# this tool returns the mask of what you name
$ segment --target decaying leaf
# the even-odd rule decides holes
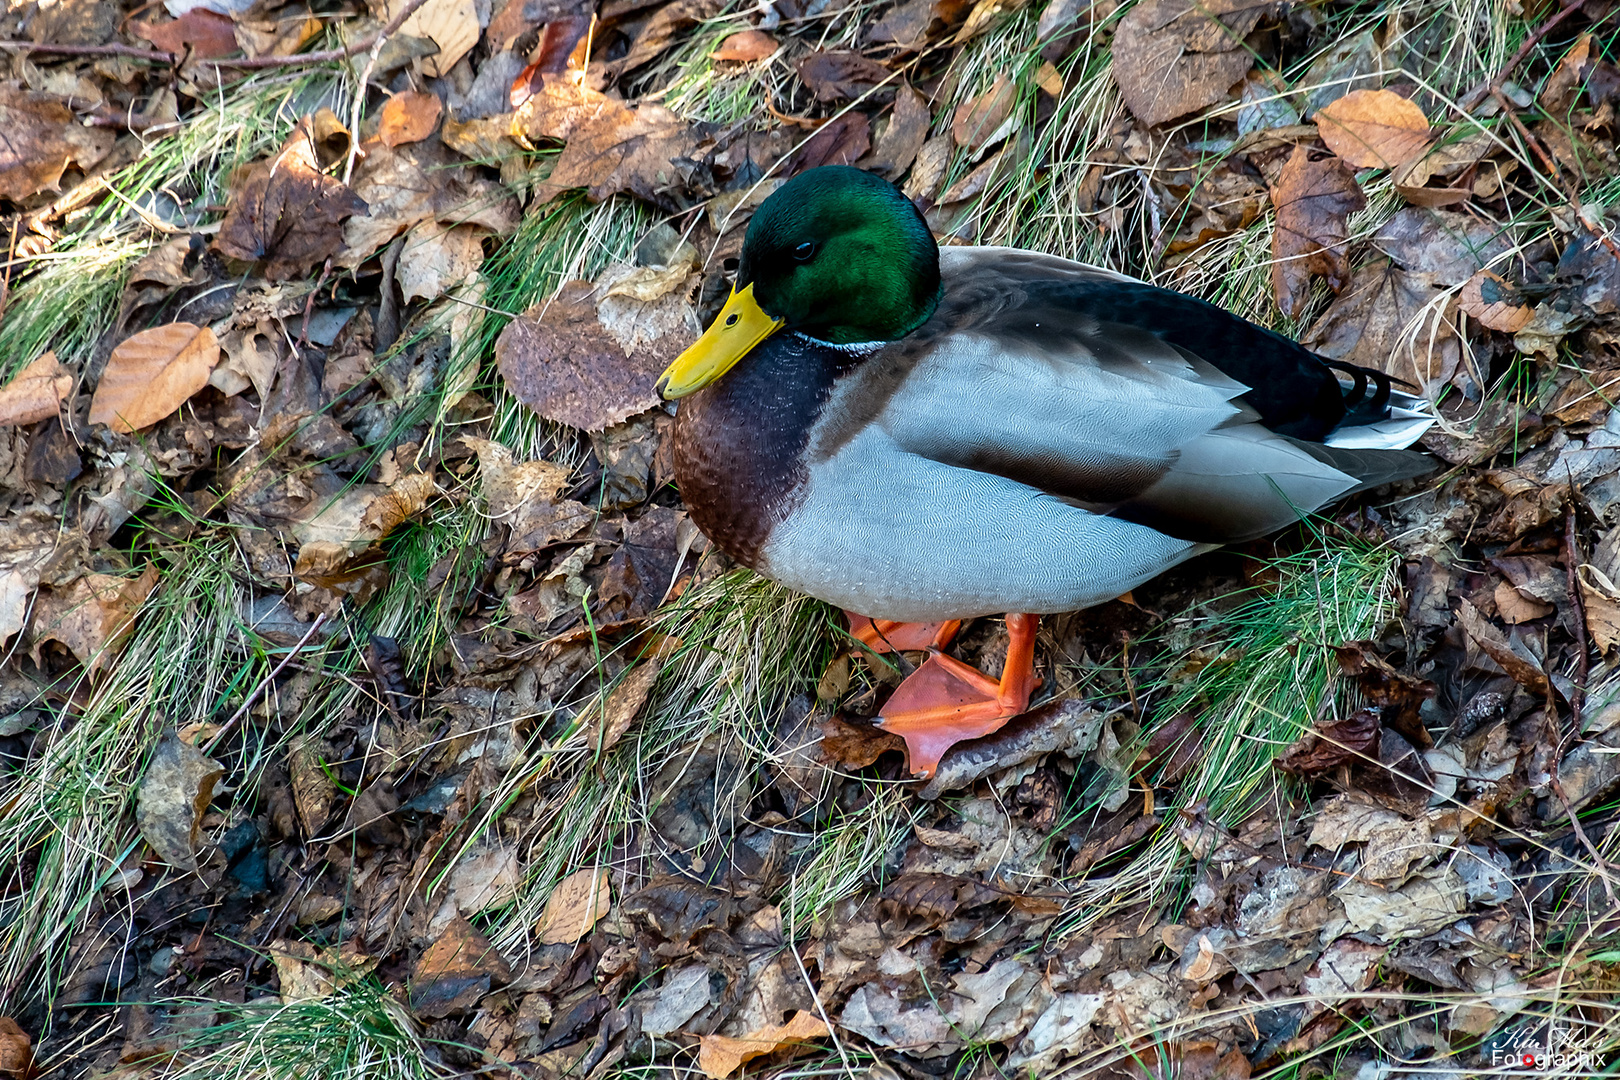
[[[1186,115],[1225,99],[1254,63],[1243,41],[1265,15],[1276,10],[1276,4],[1251,0],[1220,0],[1208,4],[1182,0],[1148,0],[1135,6],[1120,20],[1114,40],[1113,74],[1126,105],[1139,120],[1151,126]]]
[[[490,908],[503,906],[513,899],[522,880],[522,873],[517,850],[509,844],[495,843],[465,855],[457,864],[449,880],[450,899],[456,910],[465,915],[473,915]]]
[[[1306,734],[1276,760],[1276,767],[1292,775],[1313,777],[1332,770],[1343,764],[1351,764],[1377,757],[1380,742],[1381,726],[1378,713],[1370,709],[1359,709],[1343,720],[1324,723]]]
[[[612,893],[605,868],[597,867],[576,871],[563,878],[553,890],[535,930],[538,941],[542,944],[572,943],[583,938],[608,911],[612,904]]]
[[[423,953],[412,968],[409,984],[411,1008],[419,1016],[435,1019],[472,1008],[494,987],[510,982],[512,977],[510,966],[485,937],[474,928],[462,914],[453,917],[443,932]]]
[[[1355,90],[1322,108],[1315,117],[1323,141],[1338,156],[1358,168],[1393,168],[1415,157],[1426,149],[1430,140],[1430,125],[1420,107],[1405,97],[1388,90]]]
[[[1441,286],[1430,275],[1405,271],[1387,260],[1376,260],[1358,272],[1351,284],[1307,334],[1305,342],[1322,355],[1351,363],[1383,370],[1428,393],[1448,383],[1457,371],[1462,352]]]
[[[161,859],[180,870],[194,872],[198,869],[196,853],[202,818],[210,803],[214,787],[225,769],[170,730],[159,743],[138,790],[135,817],[142,835]]]
[[[1620,588],[1601,570],[1589,564],[1583,564],[1579,569],[1578,579],[1581,592],[1587,630],[1593,642],[1602,654],[1607,654],[1620,640]]]
[[[69,163],[74,163],[86,170],[106,156],[113,144],[113,133],[104,129],[86,128],[77,121],[66,102],[54,95],[24,91],[12,85],[0,86],[0,129],[5,135],[0,141],[0,196],[18,202],[45,189],[54,188]]]
[[[962,22],[975,5],[969,0],[905,0],[872,25],[867,37],[874,43],[895,45],[907,49],[918,49],[933,35],[944,31]]]
[[[778,42],[768,34],[759,30],[745,30],[730,35],[722,41],[718,49],[710,54],[711,59],[728,62],[751,63],[773,55],[779,47]]]
[[[828,103],[858,98],[873,87],[891,79],[891,73],[886,67],[855,52],[843,51],[817,51],[806,56],[798,62],[796,69],[800,77],[819,101]]]
[[[436,94],[414,91],[404,91],[389,98],[382,108],[379,120],[377,136],[383,144],[391,148],[424,140],[435,130],[442,113],[442,103]]]
[[[135,579],[102,574],[88,574],[62,589],[43,590],[35,605],[32,654],[39,663],[41,646],[47,641],[57,641],[69,650],[92,678],[101,670],[109,666],[134,628],[134,616],[157,584],[158,572],[155,564],[149,566]]]
[[[161,23],[133,22],[129,27],[136,35],[149,41],[159,49],[181,57],[189,50],[192,56],[205,59],[225,56],[240,50],[235,35],[235,24],[228,16],[205,7],[196,7],[170,21]]]
[[[89,422],[109,425],[115,432],[126,433],[146,427],[166,418],[206,385],[220,356],[220,345],[211,329],[179,321],[140,332],[122,341],[112,352],[90,405]]]
[[[872,158],[867,167],[891,180],[896,180],[910,168],[926,139],[933,118],[926,99],[908,83],[902,83],[897,90],[889,123],[878,139]]]
[[[1308,280],[1313,274],[1323,276],[1334,291],[1340,291],[1349,280],[1349,264],[1344,248],[1348,238],[1348,215],[1365,206],[1365,200],[1352,172],[1337,158],[1313,159],[1305,146],[1297,146],[1284,167],[1271,197],[1276,208],[1276,224],[1273,235],[1273,283],[1278,305],[1287,315],[1297,315],[1305,301]]]
[[[321,948],[306,942],[283,939],[271,943],[267,950],[275,967],[280,985],[279,997],[284,1005],[322,999],[362,978],[377,966],[378,959],[363,953],[352,942],[346,941],[337,949]]]
[[[785,1024],[766,1027],[737,1038],[718,1035],[700,1036],[699,1066],[706,1075],[714,1080],[723,1080],[748,1060],[790,1048],[799,1047],[828,1036],[830,1032],[825,1022],[812,1012],[799,1009]]]
[[[73,384],[73,377],[59,362],[54,351],[47,351],[20,371],[0,392],[0,427],[25,426],[57,415]]]
[[[834,714],[824,722],[821,729],[822,735],[819,745],[823,760],[830,765],[847,769],[859,769],[871,766],[884,752],[905,750],[904,741],[897,735],[873,726],[851,724]]]
[[[599,708],[593,706],[582,714],[583,728],[581,733],[586,747],[594,753],[602,753],[616,745],[638,716],[658,678],[662,665],[656,661],[647,661],[632,669],[607,696]]]
[[[444,76],[478,43],[481,28],[474,0],[427,0],[399,27],[402,35],[429,39],[438,46],[438,52],[422,59],[422,71],[430,77]],[[392,18],[407,0],[387,0],[387,18]]]
[[[1514,334],[1526,327],[1533,319],[1534,309],[1526,303],[1516,289],[1500,275],[1487,270],[1481,270],[1466,282],[1458,297],[1460,310],[1489,329]]]
[[[600,430],[659,403],[653,386],[658,375],[697,334],[696,316],[679,289],[647,305],[625,296],[597,299],[599,289],[587,281],[567,282],[552,301],[543,302],[510,323],[496,342],[496,361],[513,394],[541,416],[587,430]]]
[[[404,300],[421,299],[434,300],[464,280],[481,266],[484,258],[483,242],[488,232],[480,227],[469,225],[449,227],[437,222],[422,222],[407,236],[397,269],[397,280]]]
[[[436,489],[431,473],[416,473],[401,477],[392,485],[365,484],[350,488],[332,499],[316,502],[308,507],[306,516],[294,521],[289,532],[301,544],[294,572],[298,577],[310,579],[335,573],[356,556],[363,554],[376,542],[421,510]]]
[[[1012,114],[1017,95],[1016,84],[1003,73],[997,77],[992,86],[981,94],[960,104],[952,117],[951,132],[956,145],[974,153],[1004,135],[1003,126]]]
[[[1514,647],[1503,632],[1491,625],[1472,603],[1465,599],[1458,604],[1459,622],[1472,641],[1525,689],[1541,697],[1545,697],[1549,688],[1546,674],[1535,660]]]
[[[788,171],[797,172],[826,165],[850,165],[865,155],[870,146],[870,122],[864,113],[848,112],[829,121],[820,127],[792,158]]]
[[[0,1015],[0,1076],[13,1077],[21,1080],[32,1075],[34,1059],[30,1040],[26,1032],[9,1016]]]
[[[322,114],[303,118],[277,155],[249,166],[233,186],[233,194],[214,246],[224,255],[246,262],[264,262],[263,275],[274,281],[303,274],[343,249],[343,232],[339,227],[346,218],[367,212],[366,202],[340,181],[324,173],[317,146]]]

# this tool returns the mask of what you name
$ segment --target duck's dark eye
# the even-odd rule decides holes
[[[795,259],[801,262],[805,262],[811,259],[816,252],[816,245],[812,242],[804,242],[797,246],[794,250],[793,254]]]

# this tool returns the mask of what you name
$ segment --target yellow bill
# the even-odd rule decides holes
[[[734,289],[717,318],[697,341],[683,352],[660,376],[657,389],[665,399],[673,400],[692,393],[721,377],[754,347],[781,327],[784,321],[767,315],[754,300],[752,282],[740,291]]]

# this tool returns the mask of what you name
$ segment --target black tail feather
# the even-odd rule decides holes
[[[1349,375],[1353,380],[1353,386],[1345,392],[1344,399],[1346,412],[1344,424],[1376,422],[1387,417],[1393,382],[1409,385],[1403,381],[1394,379],[1384,372],[1323,357],[1320,362],[1332,370]]]

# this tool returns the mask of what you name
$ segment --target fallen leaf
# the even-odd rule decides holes
[[[822,738],[819,743],[822,758],[828,764],[847,769],[861,769],[870,766],[884,753],[890,751],[904,751],[905,745],[900,736],[869,725],[850,724],[836,715],[831,715],[821,725]]]
[[[377,138],[390,148],[421,141],[431,135],[437,126],[442,113],[442,103],[436,94],[413,91],[404,91],[389,98],[382,108],[378,126]]]
[[[447,227],[437,222],[424,222],[415,227],[407,237],[397,269],[397,280],[405,303],[417,298],[433,300],[464,280],[481,266],[484,258],[483,241],[488,234],[486,230],[470,225]]]
[[[1002,127],[1011,115],[1016,101],[1016,84],[1007,76],[1001,73],[985,92],[958,105],[953,115],[951,133],[957,146],[975,153],[1002,135]]]
[[[484,935],[480,933],[459,913],[422,954],[411,970],[409,992],[412,1011],[418,1016],[434,1019],[470,1009],[486,996],[493,987],[508,984],[512,978],[511,968]]]
[[[428,0],[400,26],[399,34],[430,39],[438,46],[438,53],[421,59],[422,71],[430,77],[444,76],[477,44],[481,29],[474,0]],[[406,0],[388,0],[386,17],[391,19],[405,6]]]
[[[1487,266],[1499,261],[1514,248],[1513,241],[1494,223],[1464,213],[1424,208],[1409,208],[1399,212],[1374,234],[1374,244],[1405,270],[1431,275],[1434,281],[1443,286],[1460,286]]]
[[[268,320],[262,320],[255,325],[231,330],[219,341],[223,356],[210,375],[208,383],[229,397],[238,394],[251,387],[256,390],[262,402],[267,400],[276,369],[282,358],[282,340]]]
[[[1534,310],[1511,284],[1498,274],[1482,269],[1465,283],[1458,297],[1460,309],[1489,329],[1507,333],[1516,333],[1530,323]]]
[[[1273,286],[1279,308],[1291,317],[1298,314],[1306,301],[1308,280],[1314,274],[1324,277],[1335,292],[1342,290],[1351,276],[1344,248],[1348,238],[1348,215],[1365,207],[1365,199],[1350,170],[1338,158],[1313,159],[1305,146],[1296,147],[1282,170],[1272,194],[1277,216],[1273,237]]]
[[[612,894],[605,868],[597,867],[573,872],[561,880],[552,891],[535,929],[540,945],[575,943],[583,938],[608,911],[612,904]]]
[[[149,41],[159,49],[178,56],[184,55],[188,49],[193,57],[205,59],[226,56],[239,50],[233,19],[206,7],[197,7],[168,22],[160,23],[134,22],[128,26],[136,35]]]
[[[1343,765],[1363,761],[1377,756],[1382,728],[1378,713],[1371,709],[1359,709],[1343,720],[1321,724],[1303,736],[1277,759],[1274,765],[1282,771],[1295,776],[1314,777]]]
[[[1497,582],[1492,598],[1502,619],[1511,625],[1516,625],[1535,620],[1552,613],[1555,609],[1554,605],[1542,602],[1525,596],[1507,581]]]
[[[816,51],[802,58],[795,67],[800,78],[820,102],[828,103],[858,98],[872,88],[890,79],[892,75],[888,68],[855,52],[843,51]]]
[[[168,416],[209,383],[209,377],[220,357],[220,345],[211,329],[179,321],[134,334],[114,348],[92,399],[88,420],[92,424],[108,424],[115,432],[128,433],[152,425]]]
[[[468,437],[466,441],[478,455],[487,511],[492,521],[508,527],[507,554],[527,554],[576,536],[596,519],[596,510],[576,501],[557,497],[567,486],[573,471],[569,467],[545,461],[515,463],[511,450],[490,440]]]
[[[53,351],[47,351],[20,371],[0,392],[0,427],[24,426],[59,415],[61,402],[65,400],[73,385],[73,376],[62,367]]]
[[[892,181],[896,180],[911,167],[924,143],[933,118],[925,98],[908,83],[901,83],[897,89],[894,105],[888,125],[878,139],[873,155],[866,167]]]
[[[1428,394],[1449,382],[1457,371],[1462,354],[1448,308],[1440,302],[1444,294],[1432,276],[1403,270],[1387,260],[1376,260],[1358,272],[1351,284],[1306,335],[1305,342],[1323,356],[1387,372]]]
[[[722,1080],[747,1061],[785,1049],[801,1047],[815,1040],[829,1037],[829,1026],[811,1011],[799,1010],[785,1024],[765,1027],[738,1038],[719,1035],[700,1035],[699,1066],[711,1080]]]
[[[775,54],[779,46],[778,42],[764,31],[750,29],[732,34],[723,40],[718,48],[710,54],[710,58],[719,61],[749,63],[764,59]]]
[[[721,6],[720,0],[675,0],[661,4],[632,37],[629,48],[622,57],[610,62],[612,69],[620,73],[626,73],[644,65],[659,57],[676,41],[689,37],[691,28],[718,13]]]
[[[522,872],[516,848],[506,843],[495,843],[464,856],[456,865],[449,879],[450,899],[457,911],[465,915],[473,915],[488,909],[504,906],[515,897],[522,880]]]
[[[289,532],[300,545],[294,575],[307,580],[336,573],[357,556],[361,555],[400,524],[419,513],[436,489],[431,473],[416,473],[401,477],[394,485],[364,484],[349,488],[334,498],[313,500],[303,515],[292,521]]]
[[[674,292],[649,305],[621,295],[599,301],[606,316],[598,313],[597,287],[586,281],[567,282],[552,301],[541,303],[511,322],[496,341],[497,364],[513,395],[543,417],[586,430],[600,430],[659,403],[654,387],[656,378],[697,333],[696,316],[684,297]]]
[[[350,216],[367,213],[367,204],[346,185],[322,172],[316,134],[321,125],[319,113],[302,119],[277,155],[249,166],[233,186],[233,194],[214,246],[227,257],[253,263],[264,262],[264,276],[275,281],[299,275],[342,250],[344,233],[337,227]]]
[[[593,753],[604,753],[618,743],[638,716],[657,680],[662,665],[654,660],[641,664],[626,674],[607,696],[599,708],[592,706],[581,714],[583,744]]]
[[[1357,168],[1393,168],[1415,157],[1426,149],[1430,140],[1430,127],[1421,107],[1391,90],[1354,90],[1318,111],[1315,118],[1321,137],[1330,150]]]
[[[196,854],[202,818],[209,805],[215,785],[225,771],[223,767],[196,748],[183,742],[171,729],[159,743],[138,789],[135,816],[140,833],[161,859],[180,870],[194,872],[198,869]]]
[[[865,155],[870,146],[870,120],[864,113],[851,111],[828,121],[793,155],[786,172],[794,173],[826,165],[850,165]]]
[[[0,1015],[0,1075],[24,1080],[33,1075],[33,1055],[29,1036],[11,1017]]]
[[[359,980],[377,966],[378,959],[363,953],[351,941],[344,941],[338,949],[323,948],[304,942],[281,939],[270,944],[267,950],[278,975],[280,999],[283,1005],[323,999]]]
[[[1589,78],[1585,73],[1591,54],[1592,38],[1590,33],[1583,33],[1577,39],[1574,45],[1566,52],[1544,84],[1539,95],[1539,103],[1545,114],[1552,116],[1568,113]]]
[[[1151,126],[1186,115],[1223,100],[1254,64],[1244,40],[1262,18],[1277,9],[1275,4],[1253,0],[1218,0],[1208,4],[1184,0],[1147,0],[1133,7],[1119,22],[1113,45],[1113,73],[1127,107],[1142,123]]]
[[[873,24],[868,33],[868,40],[875,44],[890,44],[912,50],[919,48],[932,36],[960,24],[975,6],[972,0],[907,0],[894,8]]]
[[[112,148],[114,137],[107,129],[87,128],[78,121],[65,101],[54,95],[23,91],[12,85],[0,86],[0,129],[6,133],[0,144],[0,197],[19,202],[47,188],[54,188],[70,162],[86,170],[101,160]]]
[[[1501,631],[1491,625],[1472,603],[1465,599],[1459,602],[1458,613],[1459,621],[1469,638],[1516,681],[1527,690],[1544,699],[1549,690],[1546,673],[1536,663],[1516,650]]]
[[[1606,655],[1620,640],[1620,588],[1601,570],[1590,564],[1583,564],[1579,569],[1578,577],[1587,630],[1600,653]]]
[[[148,565],[139,577],[128,578],[102,574],[88,574],[62,589],[43,590],[35,604],[32,654],[39,662],[41,645],[54,639],[65,646],[80,662],[91,677],[111,663],[133,629],[135,615],[157,584],[158,573],[155,565]]]

